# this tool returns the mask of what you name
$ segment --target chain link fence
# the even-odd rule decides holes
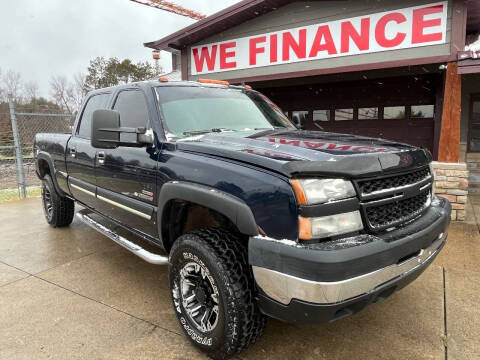
[[[74,116],[70,114],[49,113],[35,112],[27,112],[20,106],[14,104],[13,99],[9,96],[9,112],[0,112],[0,203],[12,200],[22,199],[27,197],[40,195],[40,182],[35,173],[35,167],[33,149],[34,138],[37,133],[60,133],[71,132],[74,120]]]

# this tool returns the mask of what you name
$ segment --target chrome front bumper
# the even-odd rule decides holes
[[[317,304],[330,304],[339,302],[353,298],[357,296],[371,292],[381,285],[403,275],[406,276],[412,274],[427,265],[440,252],[442,245],[446,242],[447,233],[441,233],[433,243],[427,248],[421,249],[417,255],[411,257],[400,263],[391,265],[366,274],[340,281],[330,282],[318,282],[304,279],[261,267],[256,266],[252,266],[256,283],[263,291],[269,297],[283,304],[287,305],[294,299]]]

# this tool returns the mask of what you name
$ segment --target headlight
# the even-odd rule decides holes
[[[329,237],[348,233],[361,230],[363,229],[363,223],[359,211],[354,211],[352,212],[313,218],[309,218],[299,217],[299,238],[306,240],[312,239]]]
[[[345,199],[356,195],[355,191],[351,182],[341,179],[296,179],[290,181],[295,191],[298,203],[304,205],[318,204],[327,202],[333,200]]]

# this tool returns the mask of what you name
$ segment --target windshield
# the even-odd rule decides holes
[[[275,104],[263,95],[254,91],[226,88],[175,86],[156,87],[160,109],[167,132],[179,138],[210,132],[233,131],[262,130],[278,128],[295,128],[294,126]]]

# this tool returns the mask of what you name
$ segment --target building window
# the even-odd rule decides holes
[[[368,108],[359,108],[358,111],[358,119],[363,120],[377,120],[378,118],[378,107],[372,107]]]
[[[353,109],[336,109],[335,112],[335,120],[338,121],[353,120],[353,113],[354,113]]]
[[[411,107],[411,117],[414,118],[433,118],[434,116],[434,105],[416,105]]]
[[[384,119],[405,119],[406,115],[405,108],[406,110],[405,106],[393,106],[391,107],[385,107],[384,110]]]
[[[329,121],[330,119],[330,110],[314,110],[313,113],[313,121]]]
[[[308,111],[292,111],[292,119],[291,119],[295,126],[299,129],[304,129],[308,118]]]

